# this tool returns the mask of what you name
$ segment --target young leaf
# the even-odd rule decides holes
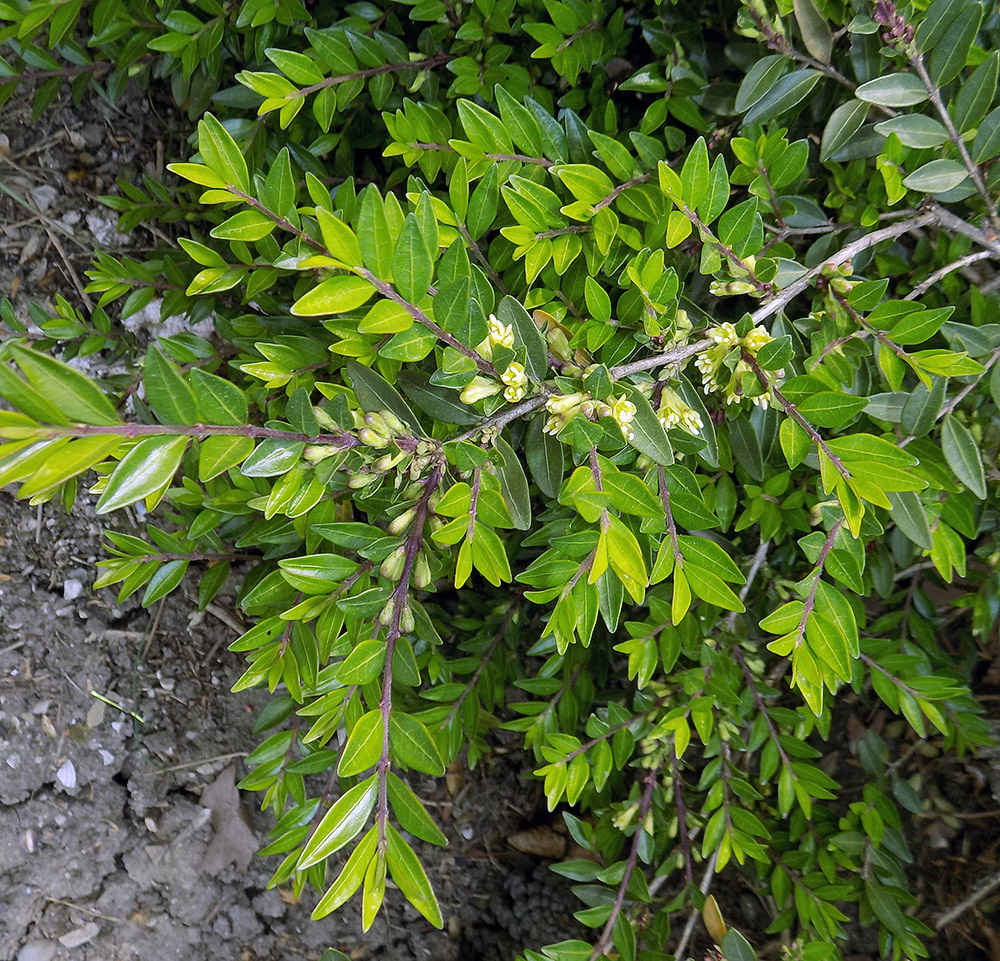
[[[392,878],[409,902],[432,924],[438,928],[443,928],[443,920],[438,902],[422,865],[410,847],[392,826],[387,825],[388,839],[387,859]]]
[[[303,869],[322,861],[352,841],[361,831],[375,806],[378,790],[378,779],[375,774],[347,791],[337,800],[323,818],[303,850],[298,863],[298,868]]]
[[[124,507],[160,493],[169,485],[181,462],[189,441],[188,437],[168,437],[150,437],[140,441],[124,456],[113,471],[96,506],[96,513],[101,514]]]

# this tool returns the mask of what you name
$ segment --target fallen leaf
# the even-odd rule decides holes
[[[202,793],[201,804],[210,810],[213,837],[202,860],[201,869],[212,875],[216,875],[229,865],[234,863],[238,871],[245,871],[259,846],[257,839],[249,824],[248,816],[235,785],[235,766],[228,766]]]
[[[559,859],[564,855],[567,840],[546,824],[520,831],[508,836],[507,841],[514,849],[524,853],[546,858]]]

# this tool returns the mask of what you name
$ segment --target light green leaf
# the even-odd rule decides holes
[[[443,918],[435,895],[422,865],[410,847],[390,824],[387,829],[388,837],[387,859],[392,878],[409,902],[432,924],[438,928],[443,928]]]
[[[904,114],[876,123],[874,129],[884,136],[895,134],[904,146],[919,148],[927,148],[939,146],[949,140],[947,129],[937,120],[923,114]]]
[[[826,19],[819,10],[813,0],[794,0],[793,8],[795,17],[807,51],[817,60],[826,64],[830,63],[833,44],[833,34]]]
[[[378,792],[378,778],[372,775],[343,794],[326,813],[302,851],[298,864],[298,869],[304,869],[325,859],[352,841],[362,830],[375,806]]]
[[[394,711],[390,717],[390,743],[392,751],[398,761],[407,767],[432,775],[440,775],[444,773],[445,766],[437,747],[423,723],[414,717]]]
[[[349,276],[337,276],[324,281],[298,299],[289,310],[296,316],[324,316],[349,312],[368,302],[375,293],[375,288],[367,281],[359,277]]]
[[[284,578],[295,589],[310,594],[320,594],[335,590],[343,580],[355,572],[359,564],[352,559],[335,554],[326,553],[280,559],[278,564]]]
[[[918,76],[911,73],[890,73],[867,82],[860,85],[854,93],[857,98],[866,102],[888,107],[906,107],[921,103],[927,99],[928,93]]]
[[[146,399],[160,422],[164,424],[180,424],[189,425],[197,423],[199,410],[192,388],[176,366],[157,348],[151,345],[147,351],[143,369],[143,383]]]
[[[443,846],[447,844],[447,839],[427,812],[422,803],[405,782],[390,771],[387,784],[389,800],[395,817],[403,829],[429,843]]]
[[[370,864],[375,857],[378,838],[378,828],[373,826],[351,854],[336,881],[330,887],[313,910],[311,917],[315,920],[325,917],[345,903],[361,886]]]
[[[909,539],[919,546],[928,550],[933,549],[933,541],[926,512],[918,495],[913,492],[888,492],[887,497],[892,505],[890,515],[898,528]]]
[[[820,148],[820,159],[824,161],[829,160],[846,147],[864,123],[870,108],[864,101],[854,99],[837,107],[831,114],[824,128]]]
[[[928,193],[943,193],[959,185],[969,176],[966,168],[956,161],[948,159],[938,159],[924,164],[904,179],[902,184],[908,188]]]
[[[383,747],[383,720],[380,710],[372,710],[364,714],[351,728],[337,772],[344,777],[358,774],[374,766],[379,760]]]
[[[230,468],[241,464],[254,450],[254,442],[250,437],[217,435],[208,437],[200,442],[198,476],[202,482],[212,479]]]
[[[137,443],[122,459],[112,473],[96,506],[96,513],[101,514],[124,507],[161,492],[170,482],[180,465],[189,441],[188,437],[168,437],[149,437]]]
[[[113,425],[121,422],[109,399],[92,380],[69,365],[47,355],[18,344],[14,344],[9,347],[10,354],[24,374],[27,380],[44,398],[47,404],[53,405],[66,417],[75,422],[96,425]],[[0,389],[7,396],[1,380]],[[16,403],[16,398],[12,397],[12,403]]]
[[[239,147],[227,129],[212,114],[207,114],[198,124],[199,150],[206,165],[213,173],[222,178],[227,187],[235,187],[246,194],[252,189],[245,159]]]
[[[393,279],[399,294],[410,303],[417,303],[426,296],[433,276],[434,261],[417,219],[413,214],[408,214],[397,242],[392,262]]]

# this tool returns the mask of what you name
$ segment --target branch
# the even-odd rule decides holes
[[[321,89],[352,80],[364,79],[387,72],[398,72],[410,69],[421,70],[434,68],[451,60],[453,56],[442,51],[432,57],[420,61],[404,63],[391,63],[372,68],[365,69],[349,74],[326,78],[321,81],[287,94],[286,99],[304,97]]]
[[[384,855],[388,841],[386,829],[389,817],[388,774],[391,766],[390,753],[390,723],[392,704],[393,658],[396,642],[403,632],[401,628],[401,618],[407,606],[412,572],[417,555],[423,543],[423,532],[429,509],[429,501],[441,482],[444,472],[444,466],[439,463],[424,481],[424,491],[415,508],[416,512],[412,527],[404,544],[404,563],[400,578],[391,595],[392,613],[386,637],[385,656],[379,707],[382,723],[382,751],[377,765],[378,787],[378,797],[376,813],[376,823],[378,827],[378,850]]]
[[[610,369],[611,376],[618,380],[638,372],[672,364],[679,364],[693,356],[707,349],[713,345],[714,341],[706,338],[697,342],[679,347],[635,361],[615,366]]]
[[[93,425],[79,424],[40,428],[39,439],[58,437],[81,437],[99,435],[117,435],[127,439],[151,436],[180,436],[203,437],[223,435],[248,437],[254,439],[269,439],[337,446],[343,449],[349,449],[360,445],[360,441],[347,431],[312,435],[300,432],[247,425],[153,425],[125,423],[114,425]]]
[[[939,269],[930,275],[902,299],[907,300],[914,300],[918,298],[942,279],[955,270],[959,270],[981,260],[993,258],[997,255],[991,250],[983,250],[968,254]]]
[[[492,429],[501,430],[510,423],[532,412],[545,404],[548,394],[540,393],[513,406],[502,409],[486,418],[477,425],[452,440],[459,441],[470,440],[482,431]]]
[[[920,54],[916,52],[910,59],[911,64],[927,91],[930,99],[947,130],[949,137],[957,148],[960,157],[985,205],[991,223],[995,231],[1000,233],[1000,219],[994,199],[988,189],[980,168],[973,160],[962,136],[955,126],[937,86],[930,77]]]
[[[851,242],[810,269],[751,314],[751,321],[755,325],[783,309],[793,299],[808,288],[813,278],[821,274],[827,264],[837,264],[852,260],[859,253],[883,241],[897,237],[919,227],[932,224],[943,224],[937,208],[920,213],[908,219],[871,232]]]
[[[598,961],[611,941],[613,928],[622,910],[628,884],[637,864],[639,846],[644,829],[644,823],[651,807],[653,791],[655,787],[657,769],[646,773],[644,780],[644,791],[640,802],[637,819],[637,826],[616,897],[604,929],[591,954],[589,961]]]

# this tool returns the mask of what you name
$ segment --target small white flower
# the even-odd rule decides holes
[[[488,319],[489,331],[488,337],[491,343],[509,348],[513,348],[514,344],[514,337],[512,325],[505,325],[497,319],[494,314],[490,314]]]
[[[517,362],[512,362],[501,375],[501,379],[504,384],[509,387],[521,387],[526,383],[527,379],[524,366]]]

